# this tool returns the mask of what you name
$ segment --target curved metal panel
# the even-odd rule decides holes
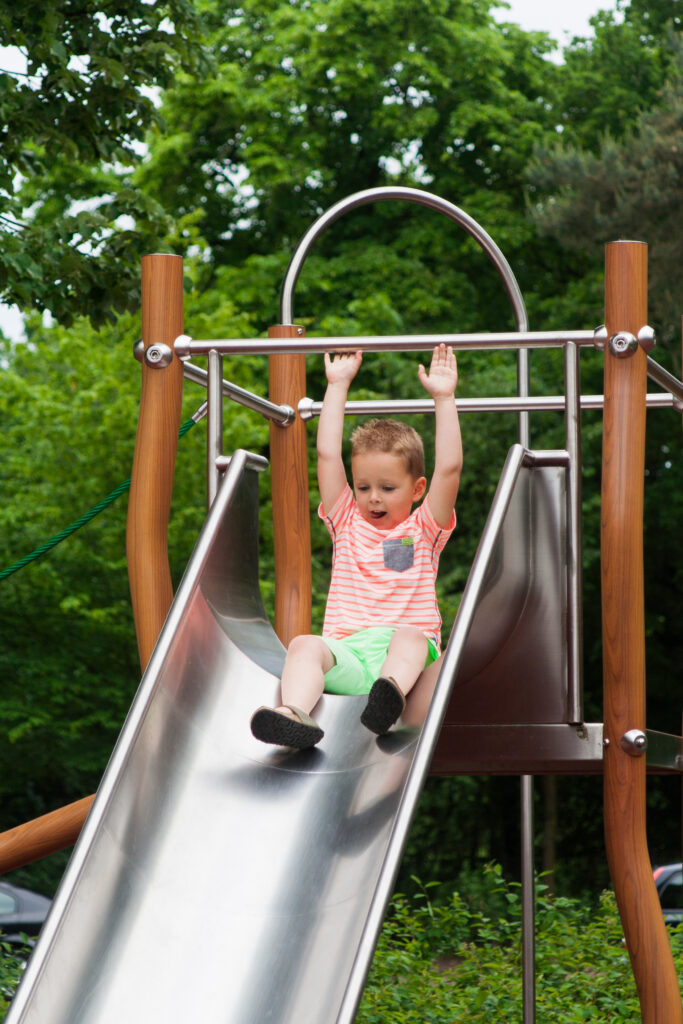
[[[445,721],[461,725],[490,723],[529,724],[567,723],[568,670],[567,665],[566,466],[522,465],[487,570],[477,608],[464,648]]]
[[[258,592],[256,474],[248,469],[248,457],[241,452],[233,458],[201,536],[45,926],[7,1018],[7,1024],[109,1024],[114,1017],[135,1024],[186,1022],[256,1024],[272,1021],[318,1024],[336,1019],[414,753],[416,733],[406,728],[380,740],[359,724],[364,698],[325,696],[315,714],[327,734],[317,749],[301,752],[266,747],[251,736],[248,719],[256,705],[274,702],[284,651],[267,621]]]

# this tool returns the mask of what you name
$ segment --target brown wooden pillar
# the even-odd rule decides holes
[[[290,426],[283,427],[271,422],[270,431],[270,454],[274,539],[275,575],[275,632],[286,647],[295,635],[311,632],[312,582],[310,540],[310,515],[307,440],[305,423],[297,416]],[[296,410],[299,401],[306,393],[305,354],[276,354],[269,358],[270,400],[275,403],[289,405]],[[268,330],[271,338],[304,337],[304,328],[293,325],[275,325]]]
[[[142,259],[142,337],[145,353],[152,347],[161,357],[155,363],[143,357],[141,401],[129,502],[127,529],[127,552],[129,579],[141,667],[145,669],[172,601],[173,593],[168,558],[167,533],[180,422],[183,378],[182,364],[173,351],[173,342],[183,331],[183,280],[182,257],[155,253]],[[163,346],[170,350],[170,361],[164,366]]]
[[[141,666],[144,671],[173,598],[167,550],[167,532],[180,421],[183,377],[182,365],[173,352],[173,342],[183,331],[182,258],[174,255],[149,255],[142,259],[142,335],[144,347],[167,346],[171,358],[166,366],[164,349],[158,348],[159,364],[142,360],[142,392],[128,512],[127,533],[128,570]],[[0,875],[74,844],[78,837],[93,800],[91,795],[0,834]]]
[[[643,508],[645,437],[646,354],[639,345],[629,349],[629,337],[623,334],[616,345],[606,342],[605,362],[601,545],[605,743],[604,760],[605,831],[608,860],[641,1005],[643,1024],[681,1024],[683,1018],[680,993],[666,930],[653,879],[646,837],[645,806],[646,760],[640,747],[645,729],[645,638],[643,582]],[[635,336],[647,322],[647,247],[643,243],[620,241],[606,246],[606,323],[608,340],[623,331]]]

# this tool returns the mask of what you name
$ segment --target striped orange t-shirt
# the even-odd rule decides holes
[[[328,528],[333,542],[332,573],[322,635],[341,638],[371,626],[394,626],[415,625],[441,649],[441,617],[436,598],[435,585],[440,555],[455,526],[455,511],[446,530],[435,522],[429,507],[429,497],[405,520],[389,531],[381,530],[363,518],[359,511],[348,483],[329,515],[320,506],[317,512]]]

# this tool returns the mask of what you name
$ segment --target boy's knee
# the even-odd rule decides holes
[[[422,646],[427,647],[427,639],[422,631],[416,626],[409,625],[407,626],[399,627],[396,631],[392,640],[396,640],[397,643],[402,643],[418,646]]]
[[[304,634],[293,637],[287,648],[287,657],[304,657],[319,661],[325,658],[326,653],[329,649],[322,638],[316,635],[308,635]]]
[[[302,634],[292,638],[287,649],[289,653],[304,653],[313,649],[321,638],[313,635]]]

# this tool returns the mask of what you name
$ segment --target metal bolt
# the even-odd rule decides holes
[[[609,338],[609,348],[612,355],[618,358],[627,358],[633,355],[638,349],[638,340],[632,333],[625,331],[620,331]]]
[[[173,353],[170,347],[164,344],[158,343],[147,347],[144,354],[145,361],[149,367],[159,368],[168,366],[171,362],[173,357]]]
[[[647,736],[642,730],[636,729],[630,729],[621,738],[620,745],[625,752],[634,757],[638,757],[645,753],[647,746]]]
[[[607,749],[610,745],[610,739],[606,736],[603,740],[603,746]]]
[[[302,336],[304,332],[304,331],[303,327],[297,327],[297,334],[298,336]]]

